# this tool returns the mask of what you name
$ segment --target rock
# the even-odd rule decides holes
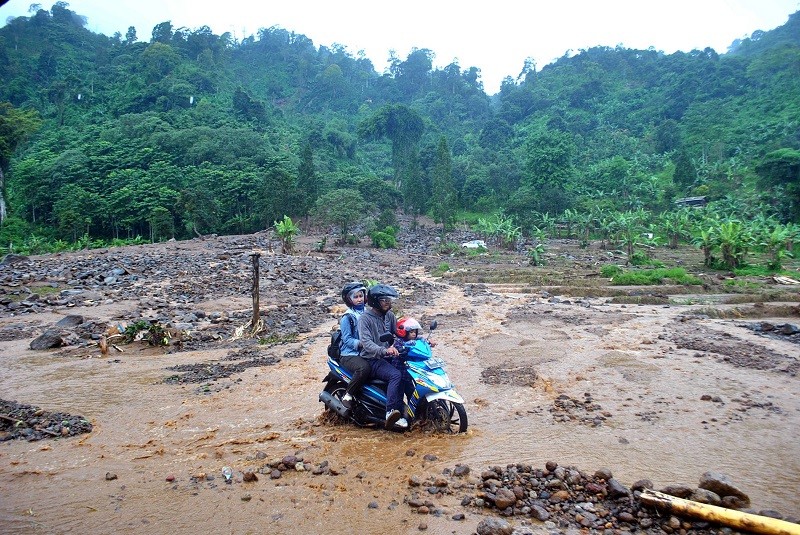
[[[253,482],[258,481],[258,477],[255,473],[251,471],[244,472],[242,481],[247,482]]]
[[[670,495],[675,497],[688,499],[692,494],[694,490],[690,487],[683,485],[670,485],[661,489],[660,492]]]
[[[515,504],[517,500],[517,498],[514,493],[510,490],[505,488],[500,488],[495,495],[495,505],[498,509],[503,510]]]
[[[718,506],[722,503],[721,497],[717,494],[713,492],[706,489],[698,488],[693,493],[689,499],[696,502],[706,504]]]
[[[48,329],[30,343],[30,349],[35,350],[43,350],[55,348],[65,345],[64,338],[65,334],[63,331],[55,329]]]
[[[795,334],[800,333],[800,327],[794,324],[786,323],[787,324],[780,325],[778,329],[781,334],[787,335],[791,335]]]
[[[457,464],[453,471],[453,475],[457,477],[464,477],[470,474],[470,467],[466,465]]]
[[[117,474],[111,472],[107,472],[105,475],[105,480],[110,481],[118,479],[118,478]]]
[[[368,508],[371,509],[377,509],[379,508],[379,504],[375,501],[373,501],[368,504]]]
[[[652,481],[648,479],[643,479],[635,482],[631,487],[631,491],[641,491],[645,489],[653,489],[654,485]]]
[[[452,520],[461,521],[465,520],[465,514],[461,513],[457,513],[452,516]]]
[[[251,501],[252,497],[249,493],[241,496],[241,501],[247,502]]]
[[[56,323],[55,327],[67,329],[76,327],[84,323],[85,321],[84,317],[80,315],[68,315],[63,318]]]
[[[282,472],[281,471],[277,469],[273,469],[270,473],[270,478],[273,479],[277,479],[281,478],[282,474]]]
[[[171,474],[168,474],[165,479],[168,482],[172,482],[176,480],[175,475]]]
[[[726,475],[715,472],[707,472],[702,475],[698,487],[712,492],[723,498],[729,496],[737,498],[744,507],[749,506],[750,502],[749,496],[736,486]]]
[[[513,529],[511,525],[506,521],[502,519],[492,518],[482,519],[478,525],[476,530],[478,535],[512,535]]]
[[[613,477],[607,481],[608,485],[608,495],[613,498],[617,498],[630,495],[630,491],[623,485]]]
[[[550,518],[550,514],[544,507],[537,505],[532,505],[530,509],[530,513],[532,517],[540,521],[545,521]]]
[[[594,475],[595,477],[603,480],[608,481],[613,478],[613,475],[611,470],[607,468],[601,468],[596,471]]]
[[[0,260],[0,264],[5,265],[12,265],[18,263],[24,262],[30,260],[27,256],[10,253],[6,255]]]
[[[423,522],[419,524],[417,529],[420,531],[424,531],[428,529],[428,527],[427,523]]]

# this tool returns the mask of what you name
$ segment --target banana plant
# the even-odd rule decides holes
[[[733,269],[742,266],[745,262],[745,258],[749,249],[753,243],[752,235],[749,228],[746,228],[739,220],[728,220],[721,223],[718,230],[718,237],[721,259],[724,266]]]
[[[284,215],[283,220],[274,222],[274,228],[280,240],[283,254],[292,254],[294,246],[295,237],[299,232],[299,227],[294,224],[289,216]]]
[[[709,226],[705,228],[697,227],[692,237],[692,244],[701,249],[704,255],[704,266],[708,267],[712,267],[715,260],[713,256],[713,252],[718,242],[717,235],[714,226]]]

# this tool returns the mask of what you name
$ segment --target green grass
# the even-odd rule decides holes
[[[620,273],[614,276],[611,282],[614,285],[628,285],[637,286],[656,285],[663,284],[668,279],[676,284],[693,285],[699,285],[703,283],[699,278],[687,274],[684,268],[657,268],[657,269],[634,271]]]
[[[777,275],[793,276],[791,272],[784,270],[777,270],[771,269],[765,266],[746,266],[732,270],[735,276],[750,276],[765,277]]]
[[[441,276],[445,273],[449,271],[451,269],[448,263],[441,263],[431,272],[435,276]]]

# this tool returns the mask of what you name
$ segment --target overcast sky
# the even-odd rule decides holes
[[[317,46],[344,45],[353,56],[363,50],[380,73],[385,69],[391,49],[403,61],[413,47],[431,49],[435,54],[434,66],[444,67],[456,59],[463,71],[472,66],[480,68],[486,93],[495,94],[505,76],[517,77],[527,57],[533,58],[538,70],[566,53],[599,45],[643,49],[651,47],[667,53],[710,47],[723,54],[734,39],[746,37],[756,30],[769,30],[784,24],[790,14],[800,10],[800,0],[553,0],[406,0],[399,2],[352,0],[226,0],[218,2],[197,0],[74,0],[67,2],[71,10],[88,18],[87,29],[110,36],[117,31],[124,36],[129,26],[135,26],[140,41],[149,41],[154,25],[170,20],[174,26],[195,29],[207,24],[215,34],[229,32],[238,40],[256,33],[258,29],[276,26],[305,35]],[[0,25],[11,16],[27,16],[31,0],[8,0],[0,9]],[[47,10],[55,2],[48,0],[40,4]]]

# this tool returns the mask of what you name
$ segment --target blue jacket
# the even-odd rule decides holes
[[[361,314],[359,311],[349,308],[347,312],[340,318],[340,329],[342,334],[340,352],[341,356],[355,356],[359,355],[360,344],[359,340],[358,321]]]

